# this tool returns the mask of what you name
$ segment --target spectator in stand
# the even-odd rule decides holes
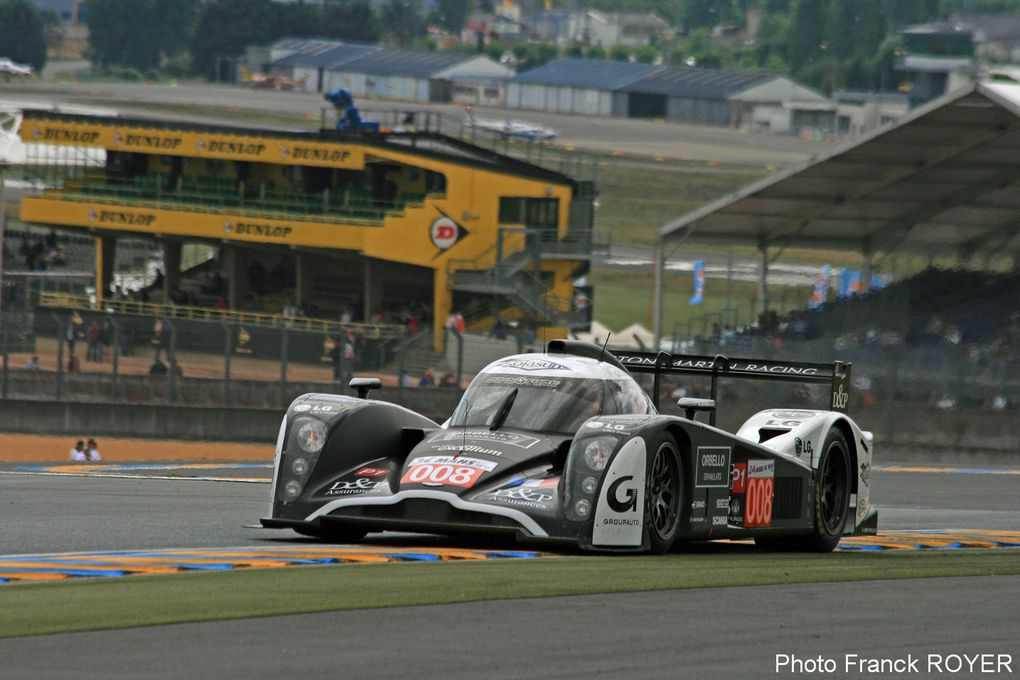
[[[93,321],[89,326],[86,336],[87,347],[86,354],[86,361],[93,362],[98,362],[102,361],[102,352],[100,340],[101,327],[98,321]]]
[[[82,440],[78,440],[74,447],[69,451],[69,460],[73,462],[84,462],[88,460],[88,454],[85,447],[85,442]]]
[[[399,382],[400,387],[413,387],[413,381],[409,373],[404,372],[400,375]]]
[[[77,356],[71,355],[68,360],[68,364],[67,368],[68,372],[76,373],[81,371],[81,365],[79,360]]]
[[[219,309],[223,310],[227,310],[229,307],[229,303],[225,295],[221,294],[218,299],[216,304]]]
[[[84,321],[78,312],[73,312],[70,318],[65,335],[65,339],[67,343],[69,353],[72,357],[75,353],[75,346],[78,339],[84,335],[83,330]]]
[[[420,379],[418,384],[419,388],[430,388],[435,387],[435,382],[433,373],[430,369],[426,369]]]
[[[445,387],[458,387],[456,376],[452,370],[448,370],[442,377],[441,381],[440,386]]]
[[[97,442],[94,438],[90,438],[87,443],[86,454],[89,461],[100,461],[101,457]]]
[[[38,355],[33,355],[26,364],[25,368],[29,370],[39,370],[40,368],[39,360]]]

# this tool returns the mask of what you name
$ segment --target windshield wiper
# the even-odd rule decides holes
[[[489,431],[496,431],[504,424],[511,410],[518,393],[518,388],[516,387],[510,391],[494,417]]]

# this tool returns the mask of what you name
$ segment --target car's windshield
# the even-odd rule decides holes
[[[475,379],[469,387],[449,423],[451,427],[471,426],[500,427],[559,433],[573,433],[587,419],[597,415],[625,413],[648,413],[650,408],[647,400],[637,386],[630,381],[617,381],[587,378],[569,378],[490,374],[482,374]],[[515,389],[516,395],[509,398]]]

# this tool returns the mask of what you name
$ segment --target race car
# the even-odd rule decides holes
[[[566,545],[588,551],[666,552],[676,545],[700,540],[753,538],[760,546],[830,552],[844,535],[877,533],[877,511],[869,503],[872,438],[848,417],[850,365],[614,351],[583,342],[554,339],[545,352],[510,356],[488,365],[471,382],[452,416],[442,425],[401,406],[366,397],[380,381],[358,377],[350,382],[360,395],[305,394],[291,403],[281,425],[276,446],[271,515],[261,525],[340,542],[359,542],[368,532],[399,531],[438,533],[510,534],[523,543]],[[734,434],[714,426],[718,379],[738,378],[823,383],[830,387],[825,410],[778,408],[756,413]],[[659,383],[663,373],[702,374],[710,379],[712,399],[680,399],[684,417],[658,414]],[[650,395],[641,388],[633,373],[653,374]]]

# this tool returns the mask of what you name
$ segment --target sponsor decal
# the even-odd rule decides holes
[[[716,498],[716,506],[715,506],[717,510],[729,510],[730,506],[730,499],[727,497]]]
[[[626,426],[619,423],[605,423],[597,421],[586,422],[586,428],[599,429],[609,432],[613,432],[626,433]]]
[[[286,159],[290,156],[290,149],[287,145],[283,144],[280,147],[280,154],[281,158]]]
[[[304,160],[341,163],[349,161],[351,157],[351,153],[349,150],[313,148],[297,146],[288,151],[294,160]],[[281,156],[287,157],[285,151],[288,147],[281,147]]]
[[[153,225],[156,219],[156,215],[149,213],[130,212],[114,210],[109,210],[88,208],[87,219],[91,223],[148,227]]]
[[[353,474],[357,477],[380,477],[385,476],[390,472],[390,468],[381,468],[365,467],[358,470]]]
[[[471,444],[458,445],[456,444],[441,444],[430,447],[434,451],[454,451],[460,453],[477,453],[494,456],[501,456],[502,452],[492,449],[485,448],[477,445]]]
[[[158,135],[134,134],[130,133],[122,135],[118,132],[115,136],[115,143],[128,147],[144,149],[165,150],[174,150],[179,148],[183,141],[181,137]]]
[[[712,517],[712,523],[711,521],[712,526],[726,526],[727,522],[727,518],[726,515],[717,515]]]
[[[718,446],[703,446],[697,448],[695,480],[695,487],[716,487],[729,488],[729,482],[727,475],[730,468],[730,447]]]
[[[731,467],[731,489],[734,494],[742,494],[746,492],[747,462],[736,462]]]
[[[458,224],[452,219],[444,215],[435,219],[430,225],[430,238],[435,247],[442,251],[445,251],[455,245],[467,232]]]
[[[696,516],[691,518],[691,522],[692,524],[696,524],[705,523],[706,519],[704,516]]]
[[[620,496],[620,487],[633,480],[633,476],[625,476],[619,478],[609,486],[607,494],[607,501],[609,506],[614,512],[621,513],[625,513],[630,512],[636,509],[638,490],[631,485],[625,490],[623,499]]]
[[[430,439],[428,443],[434,443],[440,441],[460,441],[471,440],[492,441],[527,449],[538,443],[539,439],[525,435],[501,431],[477,430],[468,430],[464,431],[452,431],[442,432]]]
[[[843,384],[839,384],[836,390],[832,394],[832,409],[839,411],[846,411],[849,394],[844,389]]]
[[[871,466],[867,463],[862,463],[860,466],[860,478],[862,482],[866,485],[870,486]]]
[[[617,453],[606,473],[594,515],[592,545],[613,546],[640,546],[643,540],[644,496],[647,452],[644,438],[634,437],[625,443]]]
[[[747,482],[745,506],[744,526],[750,528],[767,527],[771,526],[774,488],[774,476],[775,462],[770,460],[749,460],[747,464]]]
[[[317,413],[333,413],[335,410],[332,404],[317,404],[303,403],[294,406],[293,411],[302,413],[306,412]]]
[[[285,226],[253,223],[237,222],[236,224],[226,221],[224,225],[224,229],[225,233],[232,233],[239,236],[254,236],[266,239],[285,239],[289,237],[295,228],[289,226]]]
[[[867,512],[868,506],[868,499],[866,498],[859,499],[856,514],[857,520],[859,521],[863,519]]]
[[[502,489],[491,495],[495,497],[521,500],[535,503],[545,503],[553,499],[553,495],[549,493],[541,492],[525,486],[520,486],[507,489]]]
[[[497,463],[492,461],[456,456],[425,456],[414,459],[410,465],[431,464],[454,464],[464,466],[473,467],[485,471],[492,471],[497,467]]]
[[[549,477],[551,478],[539,479],[532,479],[523,481],[522,486],[534,488],[544,488],[542,489],[556,488],[559,483],[559,478],[555,477]]]
[[[742,364],[738,362],[731,363],[731,371],[774,374],[814,376],[818,374],[818,368],[788,366],[776,364],[771,365],[767,364],[750,363]]]
[[[771,414],[773,418],[783,420],[800,421],[809,419],[821,415],[817,412],[807,411],[775,411]]]
[[[53,142],[69,142],[81,144],[94,144],[99,140],[100,132],[57,129],[47,129],[41,132],[39,128],[33,128],[33,138]]]
[[[200,139],[197,142],[198,150],[207,152],[213,154],[221,154],[259,157],[266,151],[266,145],[263,143],[245,142],[237,142],[221,140],[211,140],[206,142]]]
[[[337,481],[326,491],[324,495],[329,496],[357,494],[361,494],[374,491],[385,482],[377,481],[372,481],[366,477],[362,477],[355,480],[347,481]]]
[[[518,376],[493,376],[485,380],[483,384],[490,385],[509,385],[531,387],[556,388],[563,382],[559,380]]]
[[[550,361],[533,359],[529,360],[515,359],[499,362],[498,366],[530,371],[537,370],[571,370],[566,366]]]
[[[736,498],[731,498],[729,505],[729,513],[731,517],[741,517],[742,506],[740,499]]]
[[[809,456],[813,454],[813,446],[810,440],[803,440],[799,437],[795,439],[795,453],[798,457],[805,453],[809,455]]]
[[[703,510],[706,506],[706,502],[703,500],[693,500],[691,506],[692,510]]]

